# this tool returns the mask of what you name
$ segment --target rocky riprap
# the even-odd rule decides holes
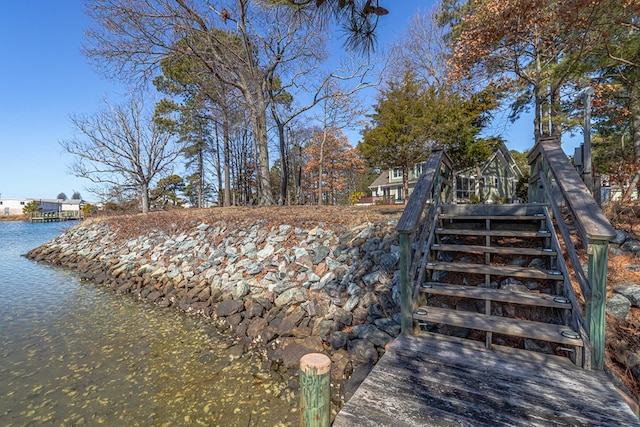
[[[173,230],[157,230],[129,239],[120,238],[107,222],[86,222],[70,229],[60,236],[28,253],[27,258],[76,270],[83,280],[95,282],[122,294],[131,294],[164,307],[175,307],[187,313],[211,318],[219,327],[235,334],[239,355],[250,349],[258,349],[269,358],[273,370],[295,372],[301,356],[309,352],[323,352],[332,358],[333,401],[337,408],[383,353],[389,344],[400,332],[399,319],[398,267],[399,251],[394,220],[381,223],[364,223],[354,228],[334,231],[321,222],[312,228],[302,228],[287,224],[271,225],[263,219],[240,225],[232,222],[194,223],[184,232],[174,223]]]

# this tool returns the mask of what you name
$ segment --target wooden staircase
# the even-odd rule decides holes
[[[571,358],[575,363],[582,365],[583,340],[581,334],[570,327],[574,298],[568,298],[566,287],[569,282],[565,265],[562,259],[558,260],[559,244],[546,206],[541,204],[521,204],[517,205],[440,205],[436,210],[428,236],[425,240],[415,292],[416,298],[413,312],[414,332],[419,335],[437,333],[484,342],[487,349],[495,346],[547,352]]]

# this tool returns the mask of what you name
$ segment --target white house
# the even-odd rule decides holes
[[[44,213],[51,212],[68,212],[70,216],[79,215],[81,209],[85,202],[81,200],[41,199],[25,198],[27,199],[0,199],[0,215],[7,216],[22,215],[24,207],[30,202],[36,200],[40,205],[40,211]]]

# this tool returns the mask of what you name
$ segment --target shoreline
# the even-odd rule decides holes
[[[295,373],[304,354],[315,351],[326,354],[332,359],[332,415],[335,415],[400,331],[397,270],[399,255],[395,219],[378,222],[363,221],[355,226],[332,226],[324,223],[296,226],[285,223],[273,224],[255,215],[253,220],[236,221],[216,219],[197,221],[142,232],[134,237],[122,236],[110,220],[92,220],[75,225],[57,238],[30,251],[26,258],[71,269],[79,274],[81,279],[106,287],[119,294],[129,294],[167,308],[175,308],[191,315],[202,316],[238,340],[238,350],[241,354],[255,350],[261,351],[270,362],[271,370],[284,376]],[[132,221],[147,221],[149,217],[135,216]]]

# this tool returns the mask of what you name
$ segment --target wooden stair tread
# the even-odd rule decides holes
[[[446,309],[437,307],[420,307],[412,314],[415,320],[451,325],[470,329],[481,330],[501,334],[564,344],[582,347],[583,343],[581,339],[572,338],[564,336],[562,332],[573,332],[569,326],[549,324],[539,322],[494,316],[478,313]],[[417,314],[421,309],[426,314]]]
[[[467,215],[451,214],[443,213],[438,216],[442,219],[467,220],[501,220],[516,221],[539,220],[544,220],[546,216],[534,215]]]
[[[570,302],[557,302],[553,298],[564,298],[559,296],[540,293],[536,293],[516,292],[505,290],[487,288],[472,286],[459,285],[435,282],[427,282],[419,288],[419,292],[469,298],[502,302],[543,307],[549,307],[569,309],[571,306]],[[431,287],[423,287],[427,285]]]
[[[536,268],[522,267],[509,265],[501,266],[455,262],[430,262],[426,264],[426,268],[430,270],[446,271],[451,272],[459,272],[473,274],[486,274],[498,276],[522,277],[536,279],[564,280],[563,274],[551,274],[547,271]]]
[[[552,250],[547,251],[540,248],[530,248],[510,247],[471,245],[441,244],[435,244],[431,246],[432,250],[458,252],[502,254],[516,255],[539,256],[557,256],[557,252]]]
[[[442,228],[440,227],[435,230],[436,234],[443,235],[481,236],[513,237],[549,237],[552,235],[548,232],[517,230],[497,230],[475,229],[460,229]]]

